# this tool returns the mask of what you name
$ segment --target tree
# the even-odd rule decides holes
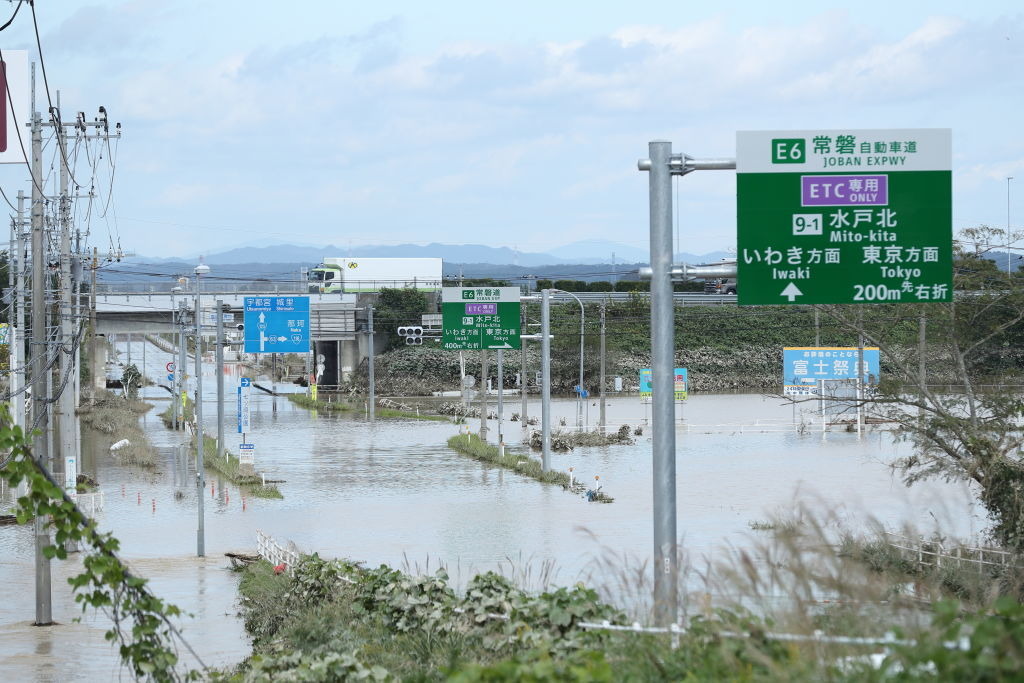
[[[862,335],[866,345],[879,347],[885,364],[884,376],[874,396],[859,401],[870,415],[897,424],[897,435],[913,444],[913,453],[892,463],[908,485],[931,477],[974,482],[991,521],[990,534],[995,541],[1011,549],[1024,550],[1024,456],[1019,452],[1023,443],[1020,419],[1024,418],[1024,400],[1016,387],[1006,385],[1020,381],[1024,357],[1018,342],[1024,327],[1024,288],[1010,276],[981,265],[985,250],[979,243],[1006,244],[1005,233],[997,229],[966,231],[960,243],[971,247],[956,252],[955,295],[952,303],[889,305],[869,307],[833,306],[821,307],[843,326]],[[893,330],[902,330],[915,321],[923,321],[927,331],[925,348],[915,348]],[[941,384],[954,385],[948,389],[929,383],[936,373]],[[980,386],[999,384],[996,390]],[[838,399],[853,405],[858,400]]]
[[[410,288],[382,288],[374,308],[374,322],[375,334],[383,335],[386,339],[385,351],[401,346],[405,343],[397,333],[398,326],[415,325],[421,325],[422,315],[428,312],[428,297],[424,292]]]

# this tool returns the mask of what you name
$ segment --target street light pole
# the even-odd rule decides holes
[[[210,271],[209,267],[201,262],[194,270],[196,277],[195,310],[195,369],[196,379],[195,412],[197,447],[197,457],[196,466],[198,510],[197,543],[197,557],[205,557],[204,501],[205,483],[203,419],[202,407],[201,330],[201,277]]]
[[[584,335],[585,311],[583,302],[574,294],[564,290],[552,289],[551,292],[558,292],[569,295],[576,300],[580,307],[581,312],[580,333],[579,379],[577,405],[577,427],[582,426],[583,419],[582,400],[582,396],[584,377]]]
[[[183,364],[175,363],[174,365],[173,380],[171,380],[173,417],[173,429],[177,431],[179,423],[179,404],[178,406],[180,392],[178,388],[180,385],[180,379],[185,371]],[[171,318],[172,334],[176,334],[178,320],[176,295],[181,291],[181,287],[173,287],[171,290],[171,300],[172,304],[171,313]],[[178,339],[180,344],[180,335]]]

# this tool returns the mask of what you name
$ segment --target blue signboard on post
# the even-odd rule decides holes
[[[820,381],[856,380],[858,376],[857,366],[859,353],[857,347],[785,347],[783,356],[783,380],[785,394],[800,395],[815,393]],[[880,353],[878,347],[864,347],[862,375],[864,383],[870,385],[877,384],[880,373]]]
[[[301,353],[308,352],[310,347],[309,328],[309,297],[275,296],[271,297],[244,297],[244,352],[249,353]]]
[[[676,401],[682,401],[688,399],[688,373],[686,368],[674,368],[674,397]],[[639,393],[642,399],[651,399],[653,391],[652,369],[640,369],[639,375],[640,379]]]

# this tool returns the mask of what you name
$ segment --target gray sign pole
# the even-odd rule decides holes
[[[527,360],[527,344],[525,338],[521,342],[520,352],[521,354],[521,369],[519,386],[521,393],[521,426],[524,431],[528,430],[528,394],[527,389],[528,385],[527,374],[528,367]],[[521,333],[526,332],[526,310],[524,305],[521,314]]]
[[[225,449],[224,371],[224,346],[223,303],[222,299],[216,299],[216,341],[215,354],[217,370],[217,453],[218,457],[224,457]]]
[[[542,389],[541,417],[542,429],[542,469],[545,473],[550,470],[551,418],[551,387],[550,364],[550,289],[543,289],[542,294],[541,321],[541,351]]]
[[[504,382],[503,367],[503,350],[497,349],[497,387],[498,391],[497,404],[497,420],[498,440],[499,446],[503,445],[503,429],[502,425],[503,417],[503,386]]]
[[[602,302],[600,312],[600,366],[599,385],[600,405],[599,420],[601,433],[605,435],[607,431],[606,410],[606,393],[605,389],[606,379],[606,303]]]
[[[368,413],[370,422],[375,422],[375,360],[374,337],[373,307],[369,306],[367,310],[368,344]]]
[[[480,425],[479,434],[481,441],[486,442],[488,429],[487,422],[487,396],[488,392],[487,381],[489,368],[488,367],[488,353],[487,349],[480,349],[480,357],[481,367],[479,380],[480,386]]]
[[[677,617],[678,591],[678,564],[676,512],[675,412],[674,391],[674,307],[671,274],[673,247],[671,224],[672,218],[671,173],[670,167],[671,143],[666,141],[651,141],[649,145],[649,175],[651,279],[652,380],[653,473],[654,606],[657,623],[664,625],[674,623]]]

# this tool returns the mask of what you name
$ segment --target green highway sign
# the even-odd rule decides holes
[[[442,348],[457,350],[482,349],[521,349],[520,302],[520,291],[518,287],[444,287],[442,291]]]
[[[950,129],[895,129],[887,130],[765,131],[737,132],[737,280],[739,305],[951,302],[952,298],[951,133]]]

